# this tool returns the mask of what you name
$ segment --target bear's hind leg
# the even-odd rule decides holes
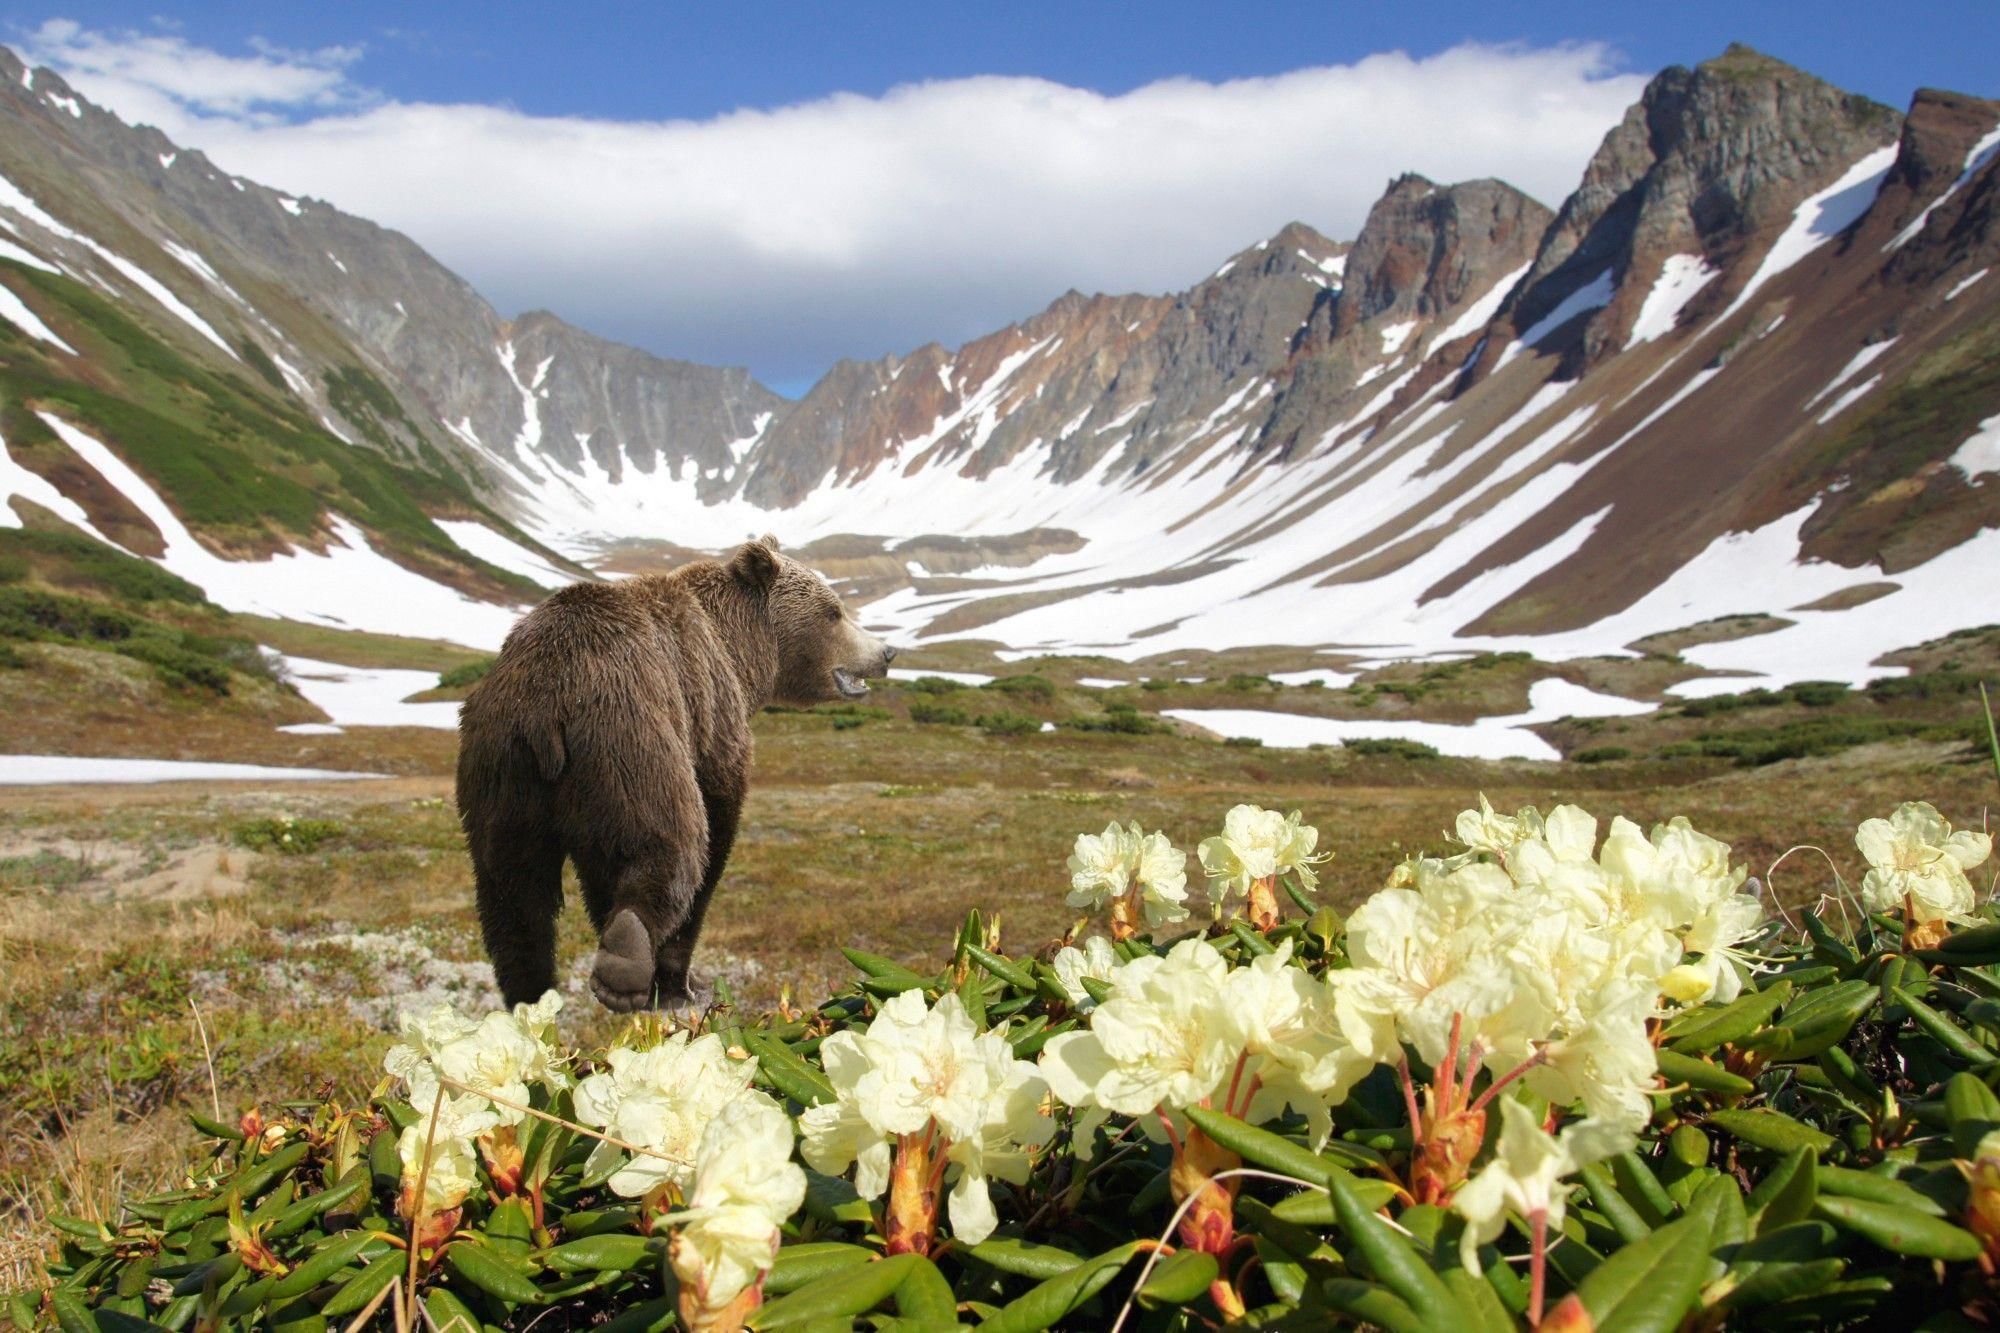
[[[702,790],[708,821],[708,847],[702,882],[678,928],[665,938],[658,947],[656,983],[663,1002],[705,1010],[713,995],[710,984],[695,982],[691,974],[692,959],[708,905],[719,882],[735,840],[744,793],[740,782]]]
[[[600,934],[600,946],[593,965],[592,988],[599,1001],[614,1011],[627,1012],[660,1004],[686,1004],[683,976],[670,992],[658,976],[658,942],[670,939],[680,930],[699,893],[706,841],[698,829],[694,837],[677,844],[658,844],[630,858],[618,873],[609,918]]]
[[[494,968],[496,982],[507,1005],[533,1002],[555,986],[555,923],[562,904],[562,847],[554,840],[531,830],[486,830],[470,834],[469,843],[475,872],[476,898],[483,940]]]

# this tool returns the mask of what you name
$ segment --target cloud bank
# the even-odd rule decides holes
[[[1161,292],[1190,285],[1230,254],[1295,219],[1348,238],[1391,176],[1410,169],[1443,181],[1497,175],[1554,206],[1573,186],[1591,152],[1644,85],[1599,45],[1540,48],[1463,45],[1423,59],[1389,52],[1346,64],[1218,83],[1175,78],[1113,96],[1028,77],[981,77],[922,83],[692,121],[626,122],[528,115],[505,107],[391,101],[366,88],[359,48],[224,55],[168,34],[103,32],[51,21],[24,43],[25,52],[125,118],[154,124],[234,172],[404,230],[508,313],[545,307],[590,330],[688,360],[747,365],[781,386],[810,380],[834,361],[963,340],[1034,312],[1066,289]]]

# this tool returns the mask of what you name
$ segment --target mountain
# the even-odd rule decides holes
[[[250,573],[264,563],[376,559],[465,603],[412,602],[466,641],[488,642],[517,602],[617,544],[620,569],[772,530],[846,582],[871,622],[915,642],[981,638],[1009,648],[1140,655],[1274,643],[1351,660],[1523,647],[1548,657],[1618,651],[1653,634],[1752,611],[1769,633],[1686,650],[1717,671],[1866,679],[1880,653],[1984,619],[1965,580],[2000,563],[2000,350],[1992,280],[2000,104],[1924,89],[1902,115],[1744,47],[1656,76],[1554,212],[1501,181],[1392,180],[1351,243],[1294,222],[1174,295],[1064,295],[1038,314],[964,345],[835,366],[797,403],[776,397],[744,372],[672,362],[595,338],[542,311],[507,320],[404,236],[228,174],[0,55],[0,484],[43,522],[67,521],[267,610],[380,628],[420,613],[338,593],[333,573],[287,608]]]

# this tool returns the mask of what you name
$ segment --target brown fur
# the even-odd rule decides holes
[[[474,866],[482,933],[507,1003],[533,1000],[555,983],[554,941],[564,859],[573,860],[599,944],[592,989],[613,1009],[701,1001],[688,969],[705,912],[733,843],[752,760],[751,717],[768,702],[809,705],[864,689],[858,678],[883,675],[894,650],[861,630],[823,579],[785,556],[768,536],[737,549],[727,561],[706,561],[617,583],[574,585],[557,592],[515,625],[487,677],[469,694],[463,709],[456,795]]]

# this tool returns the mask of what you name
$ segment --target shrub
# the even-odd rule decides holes
[[[1276,684],[1266,676],[1257,674],[1239,673],[1230,675],[1225,682],[1225,689],[1240,692],[1252,692],[1279,688]]]
[[[1071,730],[1135,735],[1171,733],[1172,728],[1169,724],[1136,711],[1108,711],[1098,716],[1075,716],[1064,721],[1061,725]]]
[[[910,703],[908,711],[911,720],[919,724],[965,726],[970,724],[971,719],[964,709],[919,700]]]
[[[945,694],[954,693],[966,688],[962,683],[948,679],[934,676],[923,676],[912,680],[898,682],[899,687],[907,692],[923,694]]]
[[[1140,687],[1144,690],[1151,692],[1159,692],[1168,690],[1173,688],[1176,682],[1166,678],[1148,677],[1140,682]]]
[[[326,842],[340,836],[345,831],[338,821],[312,818],[298,819],[283,814],[238,824],[232,831],[233,840],[239,845],[254,851],[272,852],[284,855],[298,855],[310,853]]]
[[[490,657],[471,662],[446,670],[439,675],[438,688],[448,690],[467,688],[483,680],[490,671],[495,659]]]
[[[868,720],[865,716],[839,715],[831,719],[832,729],[836,731],[843,731],[856,729],[864,725]]]
[[[1440,752],[1430,744],[1399,738],[1353,738],[1342,742],[1340,747],[1353,754],[1370,757],[1395,757],[1413,760],[1427,760],[1441,757]]]
[[[0,554],[0,584],[15,583],[24,580],[30,571],[30,566],[25,557],[11,554]]]
[[[1586,764],[1596,764],[1630,758],[1631,752],[1627,747],[1614,745],[1586,748],[1572,756],[1575,762]]]
[[[1044,676],[1032,673],[997,678],[981,687],[1006,694],[1044,702],[1052,700],[1057,692],[1054,683]]]
[[[1225,746],[1240,748],[1260,748],[1265,744],[1261,738],[1244,736],[1233,736],[1224,738],[1223,742]]]
[[[1839,702],[1850,693],[1849,686],[1843,682],[1827,681],[1807,681],[1794,684],[1787,691],[1792,700],[1806,707],[1826,707]]]
[[[1041,726],[1040,720],[1024,714],[1004,710],[978,716],[976,725],[990,734],[1014,736],[1038,732]]]

